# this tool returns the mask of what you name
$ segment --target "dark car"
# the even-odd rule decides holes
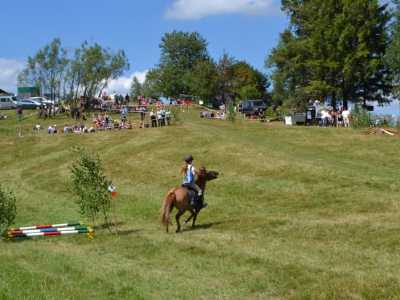
[[[22,99],[18,101],[17,106],[22,108],[25,109],[38,109],[45,108],[46,106],[46,105],[34,100],[28,99]]]
[[[257,99],[255,100],[245,100],[243,101],[243,105],[242,114],[245,116],[249,116],[253,115],[257,116],[259,112],[260,108],[265,112],[270,106],[265,102],[261,99]]]

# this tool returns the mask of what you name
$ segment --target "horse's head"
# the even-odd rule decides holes
[[[218,178],[219,173],[217,171],[207,170],[206,171],[205,167],[200,167],[198,173],[198,177],[204,178],[207,182],[208,181]]]

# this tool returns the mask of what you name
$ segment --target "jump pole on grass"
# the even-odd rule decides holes
[[[25,227],[16,228],[12,228],[9,230],[28,230],[37,229],[52,228],[56,228],[74,226],[84,226],[84,223],[82,222],[72,222],[68,223],[58,224],[53,224],[41,225]]]
[[[93,230],[89,227],[72,227],[68,228],[54,228],[30,230],[12,230],[8,232],[7,233],[10,240],[14,237],[25,237],[42,236],[55,235],[70,234],[87,233],[90,238],[93,238]]]

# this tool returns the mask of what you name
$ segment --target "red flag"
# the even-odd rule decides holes
[[[111,194],[112,196],[116,196],[117,194],[117,192],[116,191],[112,191]]]

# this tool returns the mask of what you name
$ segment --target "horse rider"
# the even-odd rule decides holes
[[[202,191],[197,185],[194,181],[197,172],[192,164],[192,162],[194,159],[192,155],[187,155],[184,160],[185,160],[185,164],[181,166],[181,175],[183,175],[183,183],[184,185],[189,187],[196,191],[198,194],[197,199],[203,208],[207,206],[207,203],[204,203],[202,195]]]

